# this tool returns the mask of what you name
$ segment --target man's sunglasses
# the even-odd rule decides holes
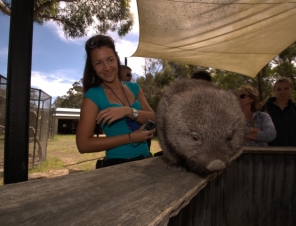
[[[131,77],[133,75],[130,73],[126,73],[124,74],[128,77]]]
[[[246,99],[244,98],[249,97],[249,95],[245,94],[240,94],[239,97],[241,99]]]

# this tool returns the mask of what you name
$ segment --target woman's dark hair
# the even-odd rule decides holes
[[[120,61],[119,57],[116,51],[114,42],[112,38],[108,36],[102,35],[96,35],[88,39],[88,40],[85,44],[85,50],[87,54],[86,56],[86,60],[85,64],[83,77],[82,81],[83,85],[83,91],[84,93],[90,88],[99,86],[102,82],[102,81],[96,74],[93,68],[93,67],[90,54],[93,49],[98,48],[105,46],[113,50],[115,55],[117,59],[118,71],[119,73]]]
[[[211,82],[212,78],[210,74],[206,71],[198,71],[194,72],[191,76],[191,78],[196,79],[200,79],[205,80]]]

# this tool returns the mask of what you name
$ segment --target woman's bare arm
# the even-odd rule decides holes
[[[78,149],[80,153],[87,153],[104,151],[127,143],[130,143],[130,139],[128,134],[121,135],[117,136],[107,137],[94,137],[94,132],[97,114],[99,109],[97,107],[90,99],[84,98],[82,103],[80,115],[80,119],[77,127],[76,136],[76,142]],[[154,131],[142,131],[143,125],[140,129],[130,134],[131,138],[133,142],[140,142],[152,137]]]
[[[78,149],[80,153],[86,153],[104,151],[111,148],[128,143],[129,143],[129,139],[128,134],[123,135],[114,137],[94,137],[94,132],[96,121],[96,116],[98,112],[97,106],[88,98],[84,98],[81,106],[80,119],[77,127],[76,136],[76,142]]]

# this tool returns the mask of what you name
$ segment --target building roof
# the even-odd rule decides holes
[[[56,112],[76,112],[80,113],[80,109],[70,108],[56,108]]]
[[[80,109],[68,108],[57,108],[53,115],[51,116],[58,118],[80,118]]]

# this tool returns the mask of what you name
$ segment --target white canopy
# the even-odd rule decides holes
[[[132,56],[163,59],[176,62],[180,62],[215,68],[240,73],[254,78],[260,70],[271,60],[296,40],[296,0],[137,0],[139,17],[140,33],[139,47]]]

